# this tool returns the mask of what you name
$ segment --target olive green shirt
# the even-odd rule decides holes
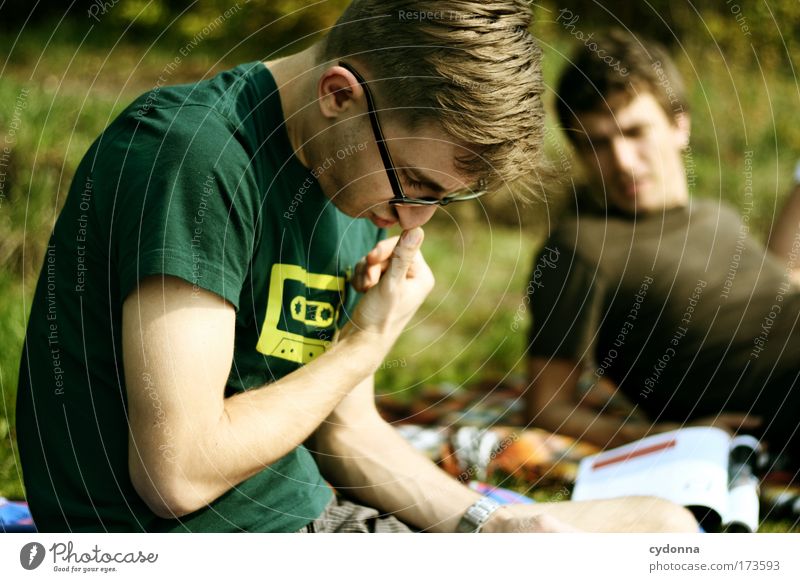
[[[723,204],[693,198],[688,206],[636,217],[607,213],[587,205],[565,217],[536,260],[528,288],[533,313],[529,349],[530,356],[565,359],[586,363],[597,376],[609,378],[653,419],[682,421],[727,410],[781,417],[775,425],[786,437],[794,431],[799,388],[791,389],[800,368],[800,331],[796,322],[800,311],[800,293],[790,284],[785,266],[750,235],[749,220]]]

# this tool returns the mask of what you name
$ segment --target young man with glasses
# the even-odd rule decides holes
[[[327,39],[302,52],[275,62],[243,65],[196,85],[161,89],[156,100],[139,99],[104,132],[83,160],[56,228],[34,302],[22,364],[18,409],[19,444],[31,508],[39,528],[48,531],[408,531],[409,526],[424,531],[555,531],[574,529],[693,530],[690,514],[666,502],[648,499],[587,504],[548,504],[500,507],[451,479],[409,447],[377,413],[373,399],[373,374],[434,283],[420,250],[423,226],[439,205],[466,199],[534,171],[543,131],[539,54],[529,33],[531,14],[527,2],[424,2],[425,20],[408,19],[423,2],[355,1]],[[81,226],[86,284],[75,282],[76,223]],[[399,223],[403,236],[383,241],[382,229]],[[55,380],[53,348],[57,350],[60,383]]]

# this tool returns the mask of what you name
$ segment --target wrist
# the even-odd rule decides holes
[[[349,321],[339,332],[335,342],[338,349],[344,349],[349,354],[348,358],[368,368],[373,372],[377,370],[389,352],[393,344],[382,334],[358,327]]]
[[[494,511],[484,524],[480,531],[482,533],[507,533],[511,531],[510,525],[514,518],[512,511],[506,506],[502,506],[495,511]]]
[[[481,532],[487,523],[502,509],[502,505],[487,496],[482,496],[465,510],[456,527],[456,533],[477,533]]]
[[[614,446],[617,446],[644,438],[649,434],[653,434],[656,430],[656,426],[647,421],[629,419],[623,422],[618,432],[618,443]]]

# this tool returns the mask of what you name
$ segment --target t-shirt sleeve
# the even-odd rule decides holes
[[[576,362],[591,359],[603,307],[604,285],[596,267],[584,261],[569,248],[555,244],[548,244],[540,253],[535,262],[526,290],[526,296],[531,308],[532,319],[529,338],[528,355],[538,357],[568,359]]]
[[[111,255],[117,264],[121,297],[125,298],[144,277],[163,274],[179,277],[193,285],[221,296],[238,309],[240,293],[250,265],[255,239],[259,195],[249,157],[224,118],[210,108],[191,106],[172,113],[155,109],[139,120],[129,139],[117,140],[115,147],[126,149],[117,170],[120,176],[114,212]]]

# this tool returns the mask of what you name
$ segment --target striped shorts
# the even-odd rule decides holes
[[[335,495],[326,507],[321,516],[301,529],[296,533],[410,533],[412,530],[392,515],[382,514],[376,509],[354,503]]]

